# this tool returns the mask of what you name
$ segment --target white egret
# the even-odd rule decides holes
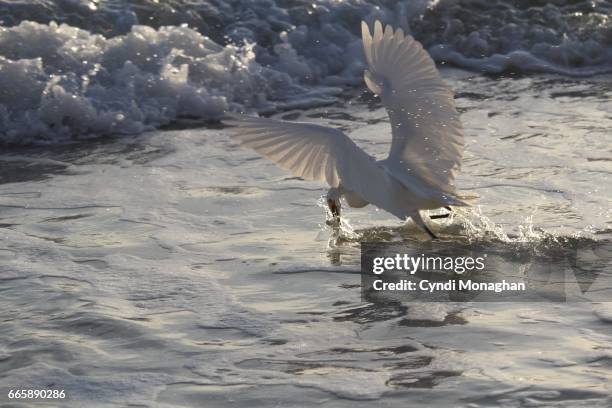
[[[235,126],[229,129],[232,138],[269,159],[283,169],[306,180],[326,181],[331,187],[327,195],[327,202],[334,217],[340,219],[340,198],[344,197],[349,206],[358,208],[372,204],[404,220],[409,217],[433,238],[436,237],[423,219],[420,211],[468,205],[456,196],[454,180],[460,168],[464,143],[461,122],[455,107],[453,92],[442,80],[433,60],[418,42],[400,29],[395,30],[376,21],[372,35],[366,23],[362,21],[362,40],[368,67],[364,74],[365,83],[372,92],[380,97],[388,113],[392,129],[392,141],[388,158],[378,161],[358,147],[349,137],[339,130],[311,123],[300,123],[245,116],[233,116],[224,122]]]

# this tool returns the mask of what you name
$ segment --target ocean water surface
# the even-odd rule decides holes
[[[363,64],[358,47],[358,20],[378,17],[410,28],[441,64],[442,74],[455,91],[466,134],[465,160],[457,184],[466,195],[479,196],[472,206],[434,224],[444,246],[465,246],[497,256],[501,273],[514,273],[536,265],[571,260],[582,274],[612,275],[612,135],[612,98],[608,2],[379,2],[222,2],[21,1],[1,2],[0,65],[0,388],[3,405],[9,388],[65,389],[66,401],[12,401],[10,406],[291,407],[491,407],[609,407],[612,403],[612,307],[610,303],[367,303],[360,298],[360,242],[365,241],[400,242],[411,250],[428,251],[437,246],[416,228],[374,208],[345,209],[346,224],[341,232],[328,229],[320,200],[325,186],[290,177],[266,160],[233,144],[216,120],[225,109],[265,113],[281,119],[308,121],[341,128],[369,153],[382,158],[391,144],[386,112],[360,81]],[[350,51],[339,65],[333,46]]]

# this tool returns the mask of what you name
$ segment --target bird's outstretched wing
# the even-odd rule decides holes
[[[386,175],[384,169],[377,165],[376,160],[358,147],[352,140],[339,130],[319,125],[308,123],[288,122],[264,118],[234,115],[222,121],[235,127],[228,129],[230,137],[274,162],[278,166],[296,176],[315,181],[325,181],[332,187],[342,186],[356,193],[367,201],[393,213],[402,214],[401,208],[395,208],[397,205],[389,200],[390,180]]]
[[[384,30],[380,22],[376,21],[372,36],[366,23],[362,21],[362,37],[365,54],[369,68],[364,75],[365,81],[370,90],[381,97],[383,103],[388,112],[392,128],[392,142],[389,156],[383,163],[393,175],[405,184],[412,182],[415,176],[432,186],[450,193],[454,191],[454,179],[460,168],[463,149],[463,133],[459,115],[456,110],[452,91],[442,80],[433,60],[417,41],[409,35],[405,35],[401,29],[394,30],[388,25]]]

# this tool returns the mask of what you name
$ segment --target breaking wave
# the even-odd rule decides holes
[[[169,1],[71,0],[56,1],[29,0],[17,2],[0,1],[0,143],[50,142],[103,135],[140,133],[186,117],[215,121],[227,110],[247,110],[261,113],[333,103],[343,87],[360,85],[364,66],[359,34],[359,22],[378,19],[404,28],[420,40],[440,64],[450,64],[483,73],[542,72],[569,75],[592,75],[612,71],[612,3],[608,1],[487,1],[465,0],[414,1],[268,0]]]

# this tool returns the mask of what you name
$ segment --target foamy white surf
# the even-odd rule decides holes
[[[226,110],[268,112],[292,108],[305,108],[334,102],[341,86],[362,86],[363,59],[359,34],[359,22],[378,19],[408,31],[420,40],[438,62],[487,73],[550,73],[574,76],[590,76],[612,70],[612,48],[609,43],[612,7],[608,2],[572,1],[545,2],[417,1],[385,2],[372,0],[362,2],[329,0],[284,2],[279,0],[255,2],[245,0],[206,2],[175,0],[162,2],[147,0],[137,3],[114,0],[48,2],[40,0],[0,3],[0,143],[44,142],[113,134],[131,134],[165,125],[183,116],[214,121]]]
[[[262,66],[256,62],[252,45],[221,47],[196,31],[185,27],[164,27],[157,29],[145,26],[134,26],[128,34],[108,39],[71,26],[53,23],[46,25],[30,22],[24,22],[17,26],[0,30],[0,113],[0,131],[4,142],[23,142],[35,139],[52,140],[116,133],[138,133],[170,122],[179,117],[195,117],[205,119],[217,119],[227,110],[253,109],[263,111],[289,107],[307,101],[311,104],[327,102],[330,89],[315,91],[298,86],[288,75]]]

